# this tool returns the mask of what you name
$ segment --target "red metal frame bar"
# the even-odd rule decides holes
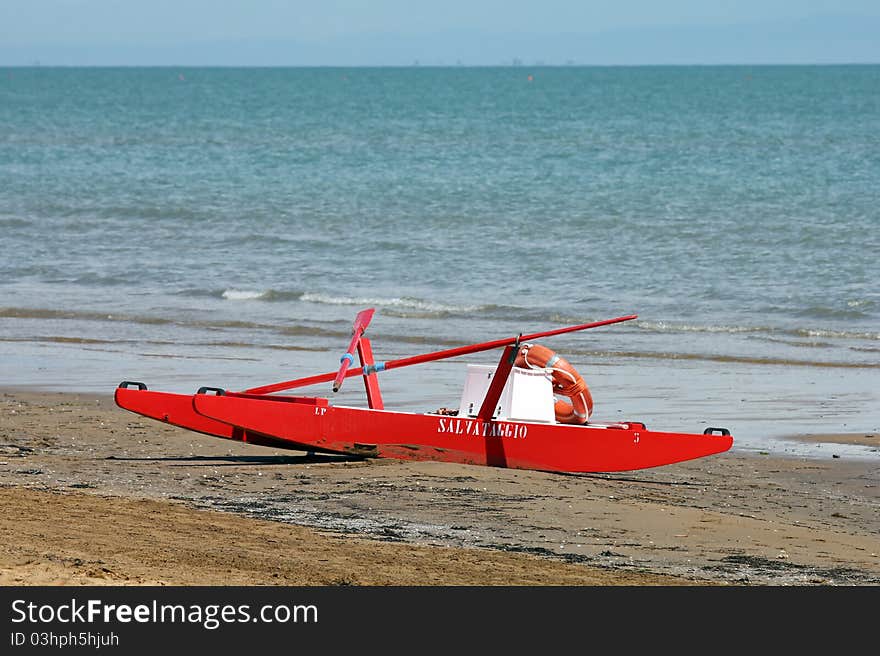
[[[373,372],[371,373],[364,373],[363,378],[369,408],[381,410],[384,409],[384,405],[379,386],[377,373]],[[362,371],[369,371],[369,367],[374,364],[373,354],[371,346],[371,341],[365,336],[361,336],[358,342],[357,347],[359,357]]]
[[[482,404],[477,414],[477,418],[484,422],[488,422],[492,420],[498,402],[511,372],[516,355],[515,350],[513,345],[507,345],[504,350],[498,365],[493,375],[493,378]]]

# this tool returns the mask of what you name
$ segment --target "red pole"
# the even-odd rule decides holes
[[[349,369],[344,373],[344,377],[376,373],[376,372],[460,356],[494,349],[514,344],[518,339],[522,342],[573,332],[584,330],[636,319],[638,315],[627,315],[625,316],[525,335],[505,338],[488,342],[423,354],[354,369]],[[248,394],[266,394],[331,381],[337,376],[338,372],[331,372],[282,382],[245,390]]]

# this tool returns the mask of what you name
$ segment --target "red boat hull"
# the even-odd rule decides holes
[[[266,435],[289,444],[291,448],[318,450],[368,457],[439,461],[464,464],[563,472],[603,472],[635,470],[665,465],[720,453],[729,449],[733,441],[731,435],[673,433],[649,431],[641,424],[620,424],[607,427],[590,425],[576,426],[508,421],[485,421],[434,414],[419,414],[328,405],[327,399],[309,397],[293,402],[270,396],[196,394],[191,399],[196,413],[204,418],[243,429],[247,433]]]
[[[374,362],[370,342],[363,334],[375,311],[368,308],[357,315],[348,351],[342,356],[340,370],[257,387],[238,393],[203,386],[194,396],[149,391],[143,383],[123,381],[116,390],[115,401],[120,407],[157,420],[213,436],[281,448],[411,460],[430,460],[464,464],[564,472],[602,472],[636,470],[700,458],[728,450],[734,441],[726,429],[708,429],[702,434],[655,432],[636,422],[606,425],[545,423],[491,419],[513,367],[515,351],[527,340],[589,329],[635,319],[635,314],[383,362]],[[436,413],[420,414],[385,410],[376,377],[377,372],[499,348],[505,348],[476,418],[468,418]],[[346,377],[363,376],[369,408],[331,406],[325,397],[278,395],[272,393],[332,381],[336,392]],[[356,349],[360,360],[360,368],[350,369]]]
[[[193,395],[186,395],[122,387],[115,390],[115,402],[119,407],[158,421],[212,436],[277,448],[298,448],[291,445],[289,441],[280,439],[207,417],[196,412],[193,406]],[[315,450],[303,445],[302,450]]]

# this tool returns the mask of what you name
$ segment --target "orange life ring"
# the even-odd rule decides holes
[[[576,369],[566,360],[541,344],[521,344],[514,365],[521,368],[548,368],[552,370],[553,392],[569,397],[571,403],[561,399],[556,399],[554,409],[557,422],[568,424],[586,424],[593,409],[593,400],[588,387]]]

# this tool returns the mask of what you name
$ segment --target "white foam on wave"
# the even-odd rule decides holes
[[[661,332],[688,332],[711,333],[721,333],[734,334],[752,332],[767,332],[766,328],[756,327],[713,325],[704,325],[682,324],[660,321],[656,322],[646,321],[639,321],[638,326],[645,329]]]
[[[406,297],[394,297],[390,298],[372,297],[335,296],[319,293],[307,293],[302,295],[300,300],[308,302],[333,305],[376,306],[381,307],[408,310],[414,310],[428,312],[444,312],[459,313],[472,312],[481,308],[480,306],[470,305],[455,306]]]
[[[674,333],[681,332],[738,334],[745,333],[779,333],[811,338],[831,338],[869,340],[880,340],[880,333],[865,331],[850,331],[827,329],[793,328],[758,326],[699,325],[683,324],[661,321],[656,322],[640,321],[638,327],[653,331]]]
[[[880,340],[880,333],[867,331],[862,332],[854,331],[828,330],[824,329],[800,329],[795,333],[809,337],[825,337],[851,339],[872,340]]]
[[[226,289],[222,294],[222,298],[229,300],[252,300],[266,298],[270,292],[267,290],[260,291],[248,290]]]

